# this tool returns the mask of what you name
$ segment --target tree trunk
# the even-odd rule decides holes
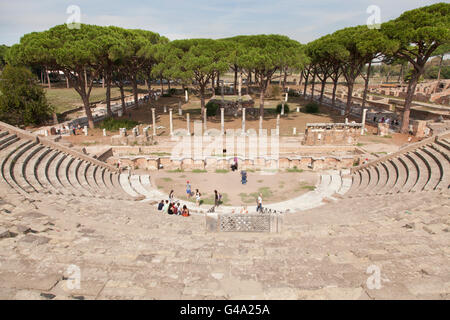
[[[168,86],[169,94],[171,89],[170,79],[168,79]]]
[[[213,92],[213,96],[215,96],[215,73],[213,73],[211,80],[211,87]]]
[[[352,96],[354,84],[354,80],[351,81],[347,81],[348,92],[347,93],[347,102],[345,110],[345,116],[348,118],[350,114],[352,101]]]
[[[299,89],[301,87],[303,79],[303,71],[302,71],[299,76],[299,80],[298,83]]]
[[[363,95],[362,108],[363,110],[365,107],[367,96],[368,88],[370,79],[370,75],[372,62],[371,60],[368,65],[367,74],[365,81],[365,86]]]
[[[102,81],[106,81],[106,103],[107,115],[111,118],[113,114],[111,108],[111,79],[110,75],[106,74]]]
[[[316,72],[314,72],[313,75],[312,83],[311,96],[311,102],[314,98],[314,94],[315,84]]]
[[[261,85],[260,96],[260,117],[261,115],[264,119],[264,101],[265,91],[266,91],[264,87],[263,89],[263,85]]]
[[[82,94],[82,99],[84,106],[86,115],[88,119],[88,124],[90,129],[94,129],[94,123],[92,113],[90,107],[89,99],[86,94]]]
[[[164,92],[163,78],[162,77],[160,78],[161,84],[161,91],[162,89],[161,95],[165,94],[164,93]]]
[[[149,77],[146,81],[148,96],[149,94],[149,100],[152,95],[151,83],[151,79]]]
[[[322,104],[323,98],[326,82],[327,79],[325,77],[321,82],[321,91],[319,101],[320,104]]]
[[[338,79],[334,80],[333,81],[333,86],[332,101],[332,105],[335,106],[336,93],[338,81]]]
[[[443,61],[444,55],[442,55],[441,58],[439,66],[438,74],[437,79],[437,85],[434,90],[434,94],[439,86],[439,84],[441,77],[441,73]]]
[[[234,88],[233,92],[235,92],[232,94],[236,95],[237,94],[237,90],[238,74],[238,69],[236,65],[235,64],[235,68],[234,71],[235,69],[234,82]]]
[[[137,76],[138,75],[134,74],[132,76],[132,85],[134,97],[134,102],[137,108],[138,104],[138,91],[137,80]]]
[[[403,116],[403,119],[401,129],[401,133],[407,134],[409,132],[410,110],[413,98],[420,74],[416,69],[414,69],[411,78],[410,82],[408,84],[407,94],[405,100]]]
[[[123,114],[125,114],[126,110],[125,96],[123,84],[119,85],[119,87],[121,96],[122,108]]]
[[[219,91],[220,81],[220,75],[218,72],[217,75],[216,89]]]
[[[66,88],[70,88],[69,81],[67,77],[66,78]]]
[[[84,74],[85,88],[86,92],[88,89],[88,85],[87,76],[87,72],[85,68],[84,69]]]
[[[309,69],[308,72],[306,74],[304,88],[303,96],[306,97],[308,82],[310,74],[310,73]]]
[[[287,79],[287,68],[285,68],[284,73],[283,82],[282,86],[283,92],[285,92]]]
[[[205,108],[205,89],[206,85],[204,86],[200,86],[200,91],[199,89],[201,101],[201,116],[203,120],[204,116],[204,115],[206,111]],[[214,91],[214,88],[213,89]]]
[[[46,74],[48,85],[48,89],[51,89],[51,83],[48,70],[46,68]]]

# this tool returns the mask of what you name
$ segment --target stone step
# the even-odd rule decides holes
[[[441,179],[437,186],[437,189],[448,189],[448,188],[450,184],[450,163],[446,157],[440,152],[434,148],[434,144],[429,147],[424,149],[424,151],[428,152],[429,154],[435,158],[441,171]]]
[[[44,187],[43,182],[40,181],[42,180],[44,176],[43,171],[40,171],[43,166],[43,162],[44,158],[48,156],[48,155],[54,151],[46,147],[36,154],[35,156],[30,163],[30,167],[31,173],[28,173],[30,183],[31,183],[36,190],[40,193],[48,193],[49,191]]]
[[[71,162],[73,159],[70,155],[65,155],[61,160],[58,167],[57,168],[56,167],[58,180],[63,187],[66,191],[66,192],[72,196],[76,195],[75,194],[74,192],[74,188],[71,184],[69,180],[67,175],[68,171],[68,166],[70,166]]]
[[[416,192],[423,191],[430,177],[430,171],[425,161],[419,156],[418,156],[416,152],[410,152],[408,154],[413,161],[415,162],[417,166],[416,167],[418,171],[418,179],[416,183],[411,190],[411,192]]]
[[[370,194],[374,189],[377,185],[379,181],[380,177],[379,169],[378,166],[371,166],[367,168],[367,172],[368,171],[370,177],[367,186],[363,189],[360,190],[360,193],[363,194]]]
[[[15,156],[10,166],[10,175],[20,189],[27,193],[35,193],[34,189],[30,187],[23,175],[23,169],[25,161],[28,159],[30,154],[34,154],[37,149],[38,151],[41,146],[38,142],[33,142],[28,145],[19,152]]]
[[[388,160],[388,161],[382,163],[382,165],[387,172],[388,178],[385,183],[380,190],[379,193],[383,194],[387,194],[391,193],[396,184],[398,180],[398,174],[396,169],[392,162],[393,161]]]
[[[391,192],[392,193],[394,194],[400,192],[405,184],[408,178],[408,173],[407,168],[404,163],[397,158],[395,158],[391,161],[396,170],[398,173],[398,178]]]
[[[377,183],[372,189],[367,192],[367,195],[373,195],[379,193],[386,193],[382,190],[384,186],[385,186],[387,181],[391,178],[388,172],[384,163],[380,163],[374,168],[377,170],[378,178]]]
[[[408,178],[406,182],[400,190],[400,192],[410,192],[410,191],[417,182],[417,181],[419,177],[418,172],[418,170],[415,163],[410,157],[405,154],[399,157],[399,160],[402,161],[407,169],[408,174]]]
[[[120,184],[124,191],[128,193],[130,196],[134,197],[138,197],[139,195],[132,187],[129,179],[129,175],[127,174],[120,174],[119,178],[120,180]]]
[[[424,160],[429,170],[430,175],[426,185],[425,185],[424,191],[434,190],[436,189],[441,180],[441,170],[436,159],[429,154],[423,149],[421,148],[416,150],[416,154]]]
[[[22,154],[33,146],[31,141],[27,140],[22,140],[13,148],[7,150],[9,150],[3,158],[1,162],[1,173],[2,177],[7,184],[21,194],[26,195],[26,193],[17,183],[15,179],[14,172],[14,167],[16,163]]]
[[[41,145],[39,145],[34,148],[32,152],[30,152],[24,160],[22,164],[21,173],[22,178],[24,179],[29,188],[33,190],[34,192],[38,192],[39,191],[35,187],[36,182],[33,180],[34,174],[32,167],[33,168],[34,161],[38,156],[40,154],[45,150],[45,146]]]

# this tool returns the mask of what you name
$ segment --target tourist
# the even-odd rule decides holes
[[[215,205],[213,206],[218,207],[219,205],[219,199],[220,201],[219,195],[217,190],[214,190],[215,198],[214,197],[215,201]]]
[[[373,121],[375,124],[377,121],[377,117],[375,115]]]
[[[246,171],[242,170],[244,171],[241,171],[241,182],[244,186],[247,182],[247,175]]]
[[[237,157],[234,157],[234,161],[232,165],[231,164],[231,169],[233,172],[237,170],[238,170],[238,161]]]
[[[173,210],[174,206],[173,203],[170,203],[169,205],[168,212],[166,212],[170,215],[173,215],[174,214]]]
[[[262,193],[259,193],[259,195],[257,199],[257,212],[261,211],[262,213]]]
[[[173,202],[174,198],[174,190],[171,190],[169,194],[169,201],[172,202]]]
[[[242,214],[247,214],[248,212],[247,206],[246,206],[242,207],[242,208],[240,212]]]
[[[201,194],[198,189],[196,189],[195,198],[196,198],[196,202],[197,206],[200,206],[201,198]]]
[[[162,201],[158,204],[158,211],[159,211],[163,210],[164,204],[164,200],[160,200]]]
[[[167,212],[168,214],[169,204],[168,200],[166,200],[162,210],[163,212],[163,213],[167,214]]]
[[[180,203],[179,202],[175,205],[177,206],[174,206],[174,214],[179,215],[181,215],[181,211],[182,211],[180,207]]]
[[[182,216],[187,217],[191,216],[190,215],[189,210],[188,210],[186,205],[184,205],[183,208],[182,212]]]
[[[386,118],[385,123],[388,124],[390,123],[390,118]]]
[[[189,199],[192,195],[190,182],[188,180],[187,182],[186,189],[187,196]]]

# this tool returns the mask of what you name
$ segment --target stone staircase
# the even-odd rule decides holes
[[[448,192],[450,185],[450,144],[444,136],[439,136],[420,143],[415,147],[408,147],[408,150],[400,151],[393,155],[389,155],[372,163],[367,164],[353,170],[351,177],[352,181],[350,188],[344,196],[350,198],[392,194],[430,191],[441,192]]]
[[[4,130],[6,128],[0,125],[0,173],[3,180],[7,185],[28,198],[36,200],[42,199],[42,195],[50,194],[81,197],[103,198],[133,200],[139,195],[131,195],[125,191],[120,182],[120,174],[113,168],[85,155],[70,151],[58,149],[57,145],[48,146],[44,144],[45,140],[41,141],[36,137],[23,134],[19,137],[16,133]]]

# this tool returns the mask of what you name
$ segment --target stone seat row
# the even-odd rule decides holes
[[[353,173],[351,187],[345,196],[352,197],[412,192],[429,191],[443,191],[448,190],[450,183],[450,145],[446,142],[442,140],[437,141],[387,160],[361,169]]]
[[[27,195],[32,198],[39,197],[38,194],[53,194],[92,197],[111,198],[129,200],[134,198],[122,189],[119,179],[120,175],[105,168],[58,150],[45,146],[39,142],[20,138],[5,131],[0,131],[0,169],[3,180],[11,187],[23,195]]]

